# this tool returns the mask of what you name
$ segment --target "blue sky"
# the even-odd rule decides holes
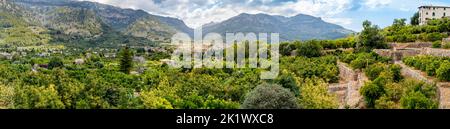
[[[294,16],[300,13],[320,17],[328,22],[334,23],[355,31],[361,31],[362,21],[369,20],[381,27],[389,26],[395,18],[409,18],[417,11],[419,6],[424,5],[433,5],[450,6],[450,0],[125,0],[88,0],[117,6],[125,8],[141,9],[153,14],[175,17],[184,20],[188,26],[195,28],[207,23],[214,22],[219,22],[227,19],[242,13],[248,13],[253,14],[260,13],[264,13],[273,15]]]

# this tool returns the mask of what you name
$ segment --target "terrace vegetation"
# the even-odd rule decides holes
[[[72,17],[82,19],[88,17],[86,22],[92,26],[77,28],[89,31],[75,35],[63,30],[73,30],[78,24],[67,28],[55,27],[51,29],[32,25],[20,20],[13,15],[0,13],[0,51],[8,54],[0,55],[0,104],[0,108],[13,109],[236,109],[240,108],[249,109],[334,109],[339,108],[339,102],[335,94],[328,91],[328,84],[340,82],[338,61],[346,63],[354,69],[361,69],[369,79],[360,90],[367,108],[386,109],[429,109],[438,108],[437,87],[401,75],[401,67],[392,63],[390,58],[380,56],[372,52],[373,49],[388,48],[387,42],[439,41],[447,37],[450,30],[449,19],[433,20],[426,26],[406,25],[404,18],[396,20],[393,25],[382,29],[368,21],[363,22],[363,32],[334,40],[318,40],[285,42],[280,44],[280,75],[274,80],[263,80],[259,79],[262,69],[238,68],[172,68],[160,60],[169,58],[173,48],[160,45],[156,42],[148,40],[146,36],[135,37],[108,30],[112,29],[95,23],[90,12],[85,10],[57,10],[57,15],[62,17],[83,13],[86,17]],[[435,76],[443,81],[450,81],[450,59],[426,56],[404,58],[405,64],[425,71],[431,76]],[[85,38],[86,35],[99,35],[93,37]],[[143,49],[148,46],[155,49]]]

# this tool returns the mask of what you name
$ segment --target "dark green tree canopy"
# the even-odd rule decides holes
[[[243,104],[241,107],[245,109],[293,109],[298,108],[298,107],[295,95],[290,91],[287,89],[282,87],[282,86],[274,84],[262,84],[255,88],[254,90],[247,94],[246,99],[245,99]]]
[[[129,74],[133,66],[132,57],[133,56],[129,48],[127,47],[123,48],[120,54],[120,71],[124,73]]]

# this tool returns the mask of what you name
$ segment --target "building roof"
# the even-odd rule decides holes
[[[425,6],[420,6],[419,8],[431,7],[442,8],[450,8],[449,6],[438,6],[429,5]]]

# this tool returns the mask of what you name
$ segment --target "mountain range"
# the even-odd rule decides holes
[[[54,39],[61,39],[61,41],[84,40],[90,41],[94,44],[101,42],[114,42],[111,37],[120,37],[127,41],[119,40],[125,43],[147,40],[153,42],[168,42],[173,34],[180,32],[186,33],[193,37],[193,29],[189,27],[180,19],[155,15],[142,10],[125,9],[109,5],[85,1],[63,0],[0,0],[0,17],[0,21],[10,21],[2,23],[4,27],[6,23],[23,24],[23,26],[31,26],[48,30]],[[203,34],[214,32],[224,34],[229,32],[280,33],[280,39],[283,41],[298,40],[321,39],[332,39],[344,37],[353,32],[338,25],[328,23],[319,18],[307,15],[300,14],[292,17],[262,14],[248,14],[244,13],[221,22],[203,25]],[[15,19],[15,22],[10,22]]]
[[[300,40],[323,39],[332,39],[341,38],[355,32],[344,28],[338,25],[328,23],[319,18],[307,15],[301,14],[291,17],[287,17],[275,15],[259,14],[250,14],[244,13],[219,23],[210,23],[203,26],[203,32],[206,33],[215,32],[223,35],[226,33],[238,33],[236,32],[248,33],[252,32],[257,34],[258,33],[280,33],[280,40],[285,41]]]

